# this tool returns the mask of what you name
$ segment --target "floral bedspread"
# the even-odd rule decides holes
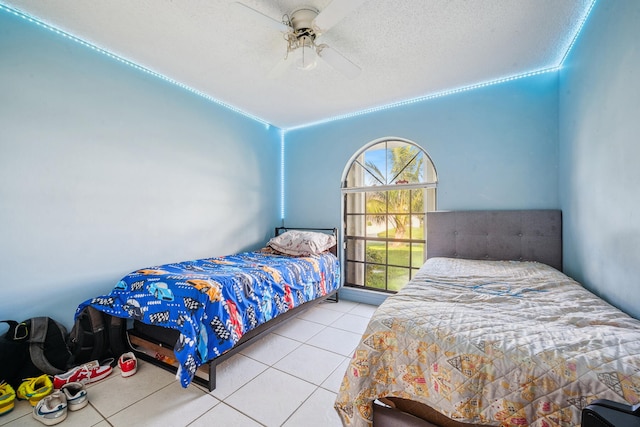
[[[374,314],[345,374],[335,406],[345,426],[371,426],[373,400],[379,397],[394,396],[421,402],[458,422],[500,426],[580,426],[582,408],[598,397],[631,404],[640,402],[640,322],[606,303],[560,272],[543,264],[526,262],[475,261],[434,257],[428,261],[405,288],[385,301]]]
[[[180,365],[178,375],[183,387],[188,386],[199,366],[229,350],[248,331],[282,313],[303,303],[325,296],[338,288],[340,283],[340,272],[338,259],[332,254],[328,253],[306,257],[295,257],[259,252],[246,252],[240,254],[155,266],[134,271],[120,280],[109,294],[93,298],[81,304],[76,311],[76,317],[87,304],[113,316],[135,319],[145,323],[175,329],[180,332],[179,340],[174,351]]]

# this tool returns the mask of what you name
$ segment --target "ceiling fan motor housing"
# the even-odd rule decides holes
[[[294,10],[290,15],[291,26],[293,29],[294,34],[298,39],[302,37],[310,37],[313,41],[317,35],[313,29],[313,21],[319,13],[319,10],[309,7],[304,7]]]

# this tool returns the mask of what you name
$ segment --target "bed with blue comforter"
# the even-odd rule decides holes
[[[265,251],[256,251],[150,267],[134,271],[122,278],[109,294],[96,297],[84,302],[78,307],[76,315],[88,305],[110,315],[176,330],[180,333],[174,351],[178,364],[177,376],[184,388],[190,384],[199,366],[223,354],[235,346],[244,334],[280,315],[307,302],[321,298],[338,289],[340,282],[340,271],[338,259],[334,254],[327,252],[315,255],[297,257]]]

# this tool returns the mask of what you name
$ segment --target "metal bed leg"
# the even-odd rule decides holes
[[[213,391],[216,387],[216,363],[210,362],[209,365],[209,380],[208,385],[209,391]]]
[[[324,300],[329,302],[338,303],[339,301],[339,294],[337,290],[334,295],[332,297],[328,297]]]

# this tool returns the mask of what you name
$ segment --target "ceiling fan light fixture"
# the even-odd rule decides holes
[[[367,0],[332,0],[322,12],[313,7],[305,6],[298,8],[289,13],[282,16],[282,21],[277,21],[260,12],[239,2],[236,7],[243,12],[251,12],[254,17],[281,31],[287,44],[286,54],[283,60],[271,71],[270,76],[275,76],[287,70],[288,64],[292,65],[301,70],[310,70],[316,67],[318,57],[351,80],[361,73],[360,67],[343,55],[325,44],[316,44],[316,38],[329,29],[345,16]]]
[[[297,47],[292,51],[296,68],[303,70],[310,70],[316,67],[317,63],[317,56],[315,47],[313,41],[313,39],[307,36],[303,36],[298,39]]]

